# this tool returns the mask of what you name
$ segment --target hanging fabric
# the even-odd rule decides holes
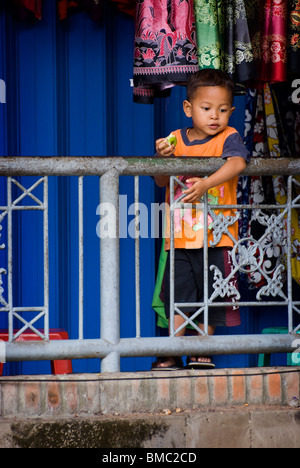
[[[117,3],[118,9],[120,12],[125,13],[135,18],[136,10],[136,0],[110,0],[113,2]]]
[[[292,276],[300,285],[300,236],[299,215],[299,211],[293,207],[292,212],[291,226],[292,260],[291,259],[292,266]],[[275,108],[269,86],[266,84],[265,91],[266,114],[271,124],[268,130],[268,135],[269,147],[272,148],[270,153],[277,157],[281,156],[279,148],[279,140],[275,114]],[[287,203],[287,187],[285,178],[279,174],[278,176],[273,176],[273,186],[277,205],[282,205]],[[284,254],[285,254],[285,264],[286,262],[286,249],[281,249],[282,263]],[[298,175],[295,179],[298,185],[300,179]],[[287,225],[286,228],[285,226],[287,236]],[[285,215],[285,220],[288,218]]]
[[[294,208],[292,211],[291,222],[292,226],[291,245],[291,262],[292,276],[295,281],[300,285],[300,237],[299,214],[299,210]],[[276,202],[280,205],[283,205],[287,203],[287,190],[285,180],[281,175],[273,179],[274,185],[274,189],[276,198]],[[300,188],[300,177],[296,175],[295,180]],[[287,259],[284,260],[287,261]]]
[[[156,281],[155,286],[152,303],[152,307],[157,315],[157,326],[161,328],[168,328],[168,320],[166,317],[164,303],[164,278],[168,254],[165,250],[164,245],[165,247],[165,239],[163,239],[162,244],[159,260]]]
[[[257,214],[256,210],[251,210],[249,219],[248,236],[258,241],[262,238],[261,246],[264,252],[264,258],[261,266],[261,270],[256,270],[248,275],[248,282],[258,288],[266,284],[268,278],[272,278],[278,268],[284,261],[285,249],[282,242],[274,236],[272,231],[266,235],[267,226],[261,222],[264,218],[269,219],[267,218],[273,215],[277,216],[281,213],[277,210],[260,210]],[[254,138],[254,150],[253,155],[263,157],[280,157],[281,153],[278,128],[274,104],[269,84],[267,82],[262,89],[258,90],[257,108],[255,113]],[[258,205],[265,204],[273,205],[278,202],[275,198],[274,186],[279,185],[279,176],[269,177],[252,176],[250,183],[250,204],[254,204]],[[257,251],[256,255],[258,259],[261,253]]]
[[[270,157],[280,157],[281,155],[279,140],[278,130],[274,106],[272,96],[270,90],[269,84],[266,82],[264,89],[264,98],[266,121],[266,131],[269,151]]]
[[[252,89],[248,89],[247,94],[245,110],[245,119],[244,136],[243,140],[248,150],[251,155],[253,154],[253,147],[254,117],[254,112],[257,98],[257,94],[256,90]],[[237,203],[241,205],[245,205],[249,204],[250,184],[251,177],[242,175],[239,178],[237,192]],[[241,239],[247,237],[248,231],[248,226],[249,210],[242,210],[239,220],[239,238]]]
[[[260,24],[260,48],[259,52],[260,58],[260,69],[259,80],[263,82],[279,82],[286,81],[287,77],[287,0],[265,0],[260,11],[261,15]]]
[[[194,7],[196,26],[197,48],[198,60],[200,69],[210,68],[219,69],[224,69],[223,39],[224,33],[224,11],[221,0],[194,0]]]
[[[248,81],[256,76],[256,70],[248,25],[244,0],[227,0],[224,2],[225,6],[225,38],[224,43],[225,65],[225,70],[236,83],[242,83]]]
[[[274,104],[278,130],[280,134],[281,157],[300,157],[298,142],[300,135],[299,121],[298,117],[299,113],[299,105],[293,102],[292,95],[294,89],[292,86],[292,81],[287,82],[285,86],[281,84],[274,84],[270,87]]]
[[[103,2],[98,0],[57,0],[58,4],[58,11],[59,19],[62,20],[66,19],[70,11],[85,11],[90,14],[92,21],[98,21],[102,20],[103,16]]]
[[[300,67],[300,0],[289,0],[288,25],[288,73],[299,73]]]
[[[134,60],[134,101],[141,103],[152,103],[155,96],[168,96],[171,88],[177,84],[186,84],[188,75],[198,70],[196,43],[195,20],[193,9],[193,0],[162,0],[158,2],[154,0],[137,0]]]
[[[18,8],[23,8],[33,13],[36,19],[41,20],[42,18],[42,0],[14,0],[14,6]]]
[[[221,69],[227,72],[236,83],[246,82],[255,76],[256,70],[247,20],[246,11],[244,0],[194,0],[194,6],[196,22],[197,41],[198,59],[200,68],[214,68]]]
[[[256,107],[255,114],[255,118],[253,138],[253,148],[252,157],[269,157],[269,152],[268,145],[266,137],[265,122],[265,118],[264,99],[262,90],[258,90]]]

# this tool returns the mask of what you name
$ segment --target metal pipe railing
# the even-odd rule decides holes
[[[52,176],[75,176],[102,175],[110,170],[114,168],[120,175],[138,175],[142,176],[182,174],[183,175],[193,174],[201,176],[212,174],[221,167],[224,162],[219,158],[196,158],[192,157],[186,158],[182,157],[170,158],[142,157],[86,157],[0,157],[0,176],[40,176],[41,174]],[[253,158],[244,171],[243,175],[255,175],[259,176],[268,175],[293,175],[300,174],[300,160],[296,158]]]
[[[44,183],[44,199],[41,206],[20,207],[12,201],[10,188],[8,188],[7,206],[0,207],[8,215],[8,238],[12,236],[11,215],[11,207],[18,209],[44,209],[44,270],[45,274],[44,295],[44,306],[40,312],[45,317],[45,339],[41,342],[14,342],[12,319],[19,312],[13,307],[12,288],[12,248],[8,240],[8,302],[0,310],[9,312],[10,342],[5,344],[6,361],[31,360],[97,358],[102,359],[102,372],[117,372],[120,368],[120,357],[157,356],[199,354],[203,355],[251,353],[292,352],[296,332],[300,326],[294,328],[292,318],[293,312],[299,312],[300,303],[292,301],[292,287],[290,242],[287,255],[288,287],[287,296],[278,301],[259,301],[260,306],[271,305],[288,307],[289,335],[254,335],[212,336],[173,338],[140,338],[139,253],[139,240],[137,219],[135,224],[136,290],[136,338],[120,339],[119,246],[119,175],[135,175],[135,212],[137,217],[139,200],[138,175],[157,175],[192,174],[200,176],[206,176],[216,171],[224,163],[218,158],[199,158],[91,157],[13,157],[0,159],[0,176],[7,176],[9,187],[13,176],[39,176]],[[79,340],[52,342],[48,340],[49,322],[48,310],[49,298],[48,235],[48,186],[46,176],[78,176],[79,248]],[[83,271],[84,249],[83,226],[83,212],[84,208],[83,191],[84,176],[90,175],[100,176],[100,204],[108,204],[113,207],[114,216],[109,222],[116,234],[110,238],[100,238],[100,256],[101,334],[98,340],[85,340],[83,329],[83,298],[84,290]],[[281,211],[281,222],[286,215],[288,220],[287,238],[291,239],[291,210],[300,207],[298,199],[292,200],[293,176],[300,174],[300,159],[279,159],[253,159],[244,171],[244,175],[273,175],[277,174],[289,176],[288,199],[286,205],[264,205],[260,206],[246,205],[239,205],[228,207],[234,209],[271,209]],[[210,302],[207,292],[203,303],[206,335]],[[252,306],[256,303],[242,301],[235,304],[242,306]],[[205,215],[218,206],[208,206],[205,201]],[[24,328],[30,328],[36,332],[32,322],[24,322]],[[171,335],[174,335],[174,314],[171,326]],[[214,306],[224,306],[224,303],[213,302]],[[0,299],[3,298],[0,285]],[[173,310],[176,305],[173,300]]]

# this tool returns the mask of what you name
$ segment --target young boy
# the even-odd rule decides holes
[[[207,191],[209,203],[216,205],[237,205],[236,194],[238,177],[245,168],[249,158],[249,154],[240,136],[236,130],[228,126],[229,119],[233,111],[234,84],[226,74],[219,70],[205,69],[191,75],[187,85],[187,98],[182,105],[186,116],[192,118],[193,126],[173,132],[178,140],[176,146],[170,145],[166,139],[156,140],[157,157],[175,156],[212,157],[221,157],[225,162],[219,170],[206,178],[194,177],[181,178],[188,188],[182,191],[185,195],[182,203],[196,204]],[[179,219],[175,209],[175,303],[194,302],[203,302],[203,230],[199,229],[200,219],[195,216],[201,210],[190,210],[190,214]],[[225,279],[231,273],[231,258],[230,253],[234,242],[225,233],[214,249],[209,247],[213,239],[213,227],[208,233],[208,263],[218,267]],[[212,336],[217,326],[235,326],[240,324],[239,310],[233,307],[216,308],[210,307],[208,333]],[[181,362],[177,357],[160,358],[153,365],[152,370],[176,369]],[[170,296],[169,257],[165,274],[165,308],[167,319],[170,317]],[[214,367],[209,357],[190,357],[190,367]],[[159,187],[167,187],[166,196],[166,203],[170,203],[169,176],[156,176],[155,181]],[[237,222],[227,228],[234,238],[238,239],[238,227]],[[169,219],[166,226],[165,247],[169,251],[170,245]],[[214,291],[213,284],[213,272],[209,271],[209,298]],[[175,331],[184,323],[184,319],[179,315],[175,315]],[[232,210],[223,210],[217,211],[227,217],[233,214]],[[186,333],[184,327],[176,336],[182,336]],[[199,323],[199,329],[204,330],[204,323]],[[186,308],[182,311],[186,313],[193,311]],[[217,301],[222,301],[218,296]]]

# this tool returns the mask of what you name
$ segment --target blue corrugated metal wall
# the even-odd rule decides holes
[[[0,79],[6,80],[7,104],[0,104],[0,154],[4,156],[17,155],[23,156],[108,155],[153,155],[154,139],[187,124],[182,111],[182,102],[186,95],[183,88],[173,89],[171,98],[159,101],[153,106],[133,104],[130,83],[132,77],[134,25],[133,19],[117,12],[114,4],[107,6],[102,24],[93,23],[88,15],[83,13],[74,15],[64,22],[59,22],[54,2],[44,1],[43,6],[43,20],[32,25],[18,22],[2,12],[0,18],[1,55],[0,60]],[[77,180],[72,178],[50,178],[50,327],[64,327],[73,339],[78,337],[77,218]],[[41,244],[39,240],[41,220],[36,213],[17,215],[13,226],[19,235],[14,247],[15,269],[15,301],[21,305],[38,305],[42,301]],[[99,243],[96,232],[99,186],[97,178],[85,178],[84,202],[85,208],[85,304],[84,338],[99,337],[99,273],[98,269]],[[155,317],[151,304],[154,286],[156,258],[159,248],[153,239],[141,239],[141,260],[142,336],[155,336]],[[121,324],[122,336],[135,336],[134,307],[134,242],[130,239],[121,239]],[[49,363],[14,363],[6,366],[6,373],[37,373],[50,372]],[[258,315],[245,309],[243,313],[243,325],[235,330],[220,330],[219,333],[244,333],[259,330]],[[154,186],[153,180],[147,176],[141,185],[141,201],[147,204],[163,196]],[[256,365],[253,357],[216,357],[216,364],[221,367]],[[122,359],[122,370],[146,370],[150,368],[151,359]],[[98,372],[99,360],[86,360],[73,362],[75,372]],[[236,98],[237,110],[232,122],[243,134],[244,98]],[[128,195],[128,207],[133,201],[133,179],[122,177],[120,183],[121,193]],[[4,182],[0,181],[0,198],[5,201]],[[7,323],[3,314],[0,318],[0,328],[6,327]]]

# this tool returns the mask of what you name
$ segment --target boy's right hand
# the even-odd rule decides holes
[[[174,153],[175,147],[175,145],[170,145],[168,141],[164,138],[163,138],[156,140],[156,148],[157,156],[159,157],[163,157],[170,156]]]

